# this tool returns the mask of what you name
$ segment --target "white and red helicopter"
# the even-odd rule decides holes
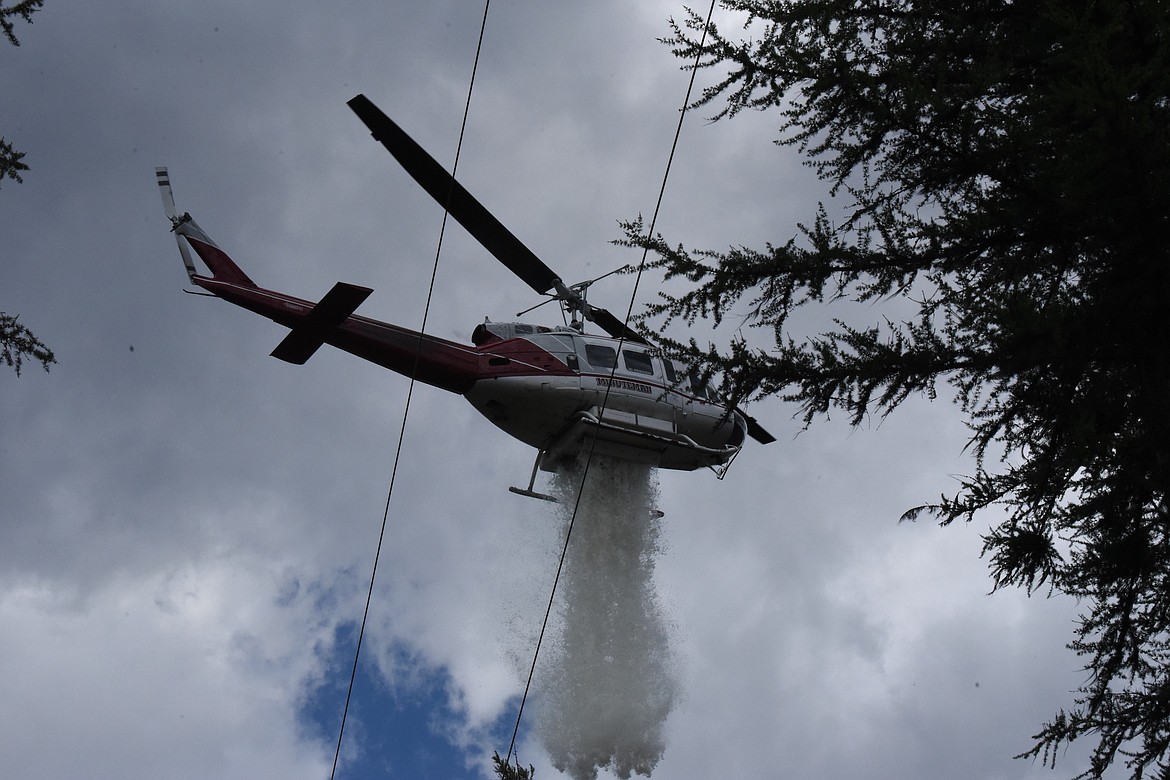
[[[470,346],[353,314],[373,290],[339,281],[317,304],[260,287],[184,213],[177,213],[166,167],[156,169],[166,215],[170,219],[190,281],[210,294],[257,313],[291,329],[271,355],[294,364],[303,364],[325,343],[417,380],[463,396],[482,414],[508,434],[538,450],[528,489],[510,488],[520,494],[553,501],[532,489],[538,469],[554,471],[584,450],[676,470],[712,469],[721,477],[748,435],[764,444],[775,439],[750,417],[722,402],[697,372],[659,353],[645,338],[607,311],[585,301],[589,282],[568,286],[397,125],[362,94],[347,103],[405,170],[495,257],[535,291],[561,303],[570,324],[554,327],[486,320],[474,329]],[[210,271],[210,276],[199,273],[186,247],[190,246]],[[593,322],[609,336],[585,334],[582,319]]]

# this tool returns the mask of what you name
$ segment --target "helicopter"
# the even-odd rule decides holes
[[[590,281],[568,286],[419,145],[361,93],[346,103],[413,179],[500,262],[535,291],[561,303],[567,323],[556,327],[486,320],[473,328],[470,346],[353,313],[372,292],[370,288],[339,282],[316,303],[260,287],[187,214],[177,212],[167,168],[156,168],[157,184],[190,282],[211,295],[271,319],[291,330],[270,355],[293,364],[303,364],[325,343],[423,383],[463,396],[473,407],[503,431],[538,451],[527,488],[510,487],[514,493],[555,502],[554,498],[533,490],[538,471],[556,472],[585,451],[676,470],[712,469],[721,479],[748,436],[766,445],[775,438],[741,410],[723,402],[700,372],[667,356],[610,312],[586,301]],[[200,273],[188,249],[193,250],[210,273]],[[597,325],[606,335],[585,333],[585,321]]]

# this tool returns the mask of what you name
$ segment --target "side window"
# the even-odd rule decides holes
[[[616,367],[616,350],[608,346],[592,344],[586,344],[586,357],[588,361],[593,367],[611,369]]]
[[[664,368],[665,374],[669,384],[676,385],[678,381],[673,361],[671,359],[663,357],[661,360]]]
[[[622,350],[626,368],[628,371],[645,374],[653,375],[654,371],[651,359],[648,353],[630,350]]]
[[[707,398],[709,394],[707,383],[701,373],[697,369],[691,368],[689,376],[692,394],[699,398]]]

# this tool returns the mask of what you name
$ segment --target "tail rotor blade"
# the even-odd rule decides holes
[[[156,170],[156,176],[162,199],[165,216],[174,221],[177,215],[177,211],[171,187],[167,168],[159,166]]]
[[[164,213],[173,225],[172,231],[179,225],[182,220],[178,215],[169,178],[168,170],[164,167],[157,167],[156,172],[156,177],[163,203]],[[175,231],[176,241],[185,267],[189,277],[195,276],[197,272],[188,248],[181,236]]]

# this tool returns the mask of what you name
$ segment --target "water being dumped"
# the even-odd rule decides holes
[[[559,630],[541,656],[538,681],[541,694],[537,722],[538,733],[556,768],[579,780],[591,780],[606,766],[623,779],[634,773],[649,776],[664,753],[664,723],[676,699],[678,685],[672,664],[669,629],[651,581],[658,549],[659,519],[654,513],[658,493],[653,471],[649,466],[596,457],[590,464],[558,590]],[[583,466],[557,474],[553,487],[566,531],[581,485]]]

